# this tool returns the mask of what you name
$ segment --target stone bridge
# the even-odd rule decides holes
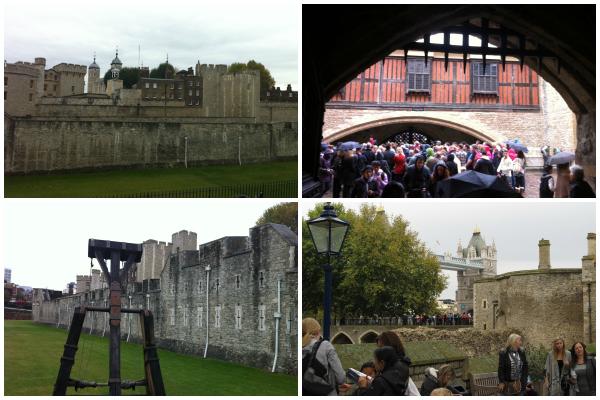
[[[331,325],[331,343],[336,344],[347,344],[370,343],[374,343],[378,335],[385,331],[394,330],[400,328],[416,328],[422,325],[408,325],[389,324],[385,325]],[[427,325],[431,328],[444,329],[455,329],[469,327],[473,325]]]

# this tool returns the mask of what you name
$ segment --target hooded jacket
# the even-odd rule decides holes
[[[409,373],[409,366],[411,362],[408,357],[403,357],[392,366],[384,369],[380,374],[376,376],[371,384],[368,388],[358,391],[359,395],[370,396],[400,396],[404,395],[408,385]]]

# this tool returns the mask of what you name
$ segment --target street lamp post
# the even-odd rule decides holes
[[[331,203],[327,202],[321,215],[317,218],[308,221],[307,224],[313,243],[318,254],[326,255],[328,261],[323,267],[325,275],[324,290],[324,306],[323,329],[323,336],[326,340],[330,339],[331,312],[332,292],[332,278],[331,255],[337,256],[341,253],[341,249],[351,224],[338,218]]]

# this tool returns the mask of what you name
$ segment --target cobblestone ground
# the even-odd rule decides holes
[[[525,178],[525,184],[526,188],[523,196],[527,198],[535,198],[539,197],[539,188],[540,180],[542,172],[541,170],[527,170]],[[332,198],[332,190],[326,192],[323,197],[328,198]],[[556,180],[556,176],[554,179]]]

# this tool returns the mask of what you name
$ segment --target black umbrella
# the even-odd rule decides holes
[[[528,147],[520,143],[512,141],[506,141],[505,143],[511,147],[509,148],[511,148],[518,152],[519,151],[523,151],[524,153],[528,153]]]
[[[562,164],[567,164],[574,160],[575,158],[575,154],[571,152],[564,151],[556,154],[548,159],[547,164],[551,165]]]
[[[439,182],[437,196],[449,198],[479,197],[483,198],[494,197],[515,197],[520,198],[522,196],[514,191],[499,177],[485,174],[470,170],[453,176],[443,181]]]

